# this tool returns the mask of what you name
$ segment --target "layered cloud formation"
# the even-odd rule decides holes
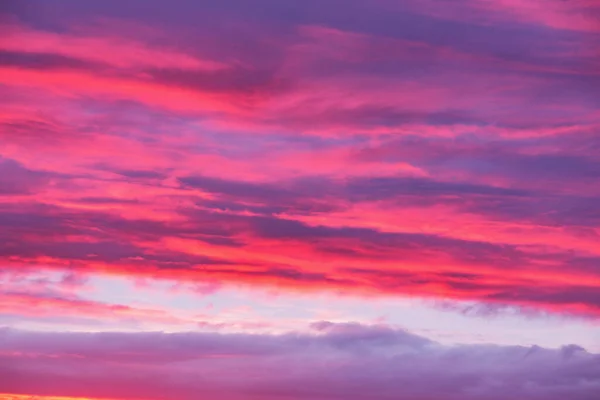
[[[0,236],[0,311],[10,322],[43,319],[69,318],[149,321],[174,326],[203,322],[209,326],[232,326],[227,322],[173,314],[171,310],[116,301],[117,291],[93,298],[81,295],[88,277],[115,276],[137,282],[158,279],[196,288],[199,294],[214,293],[222,286],[375,298],[420,298],[457,309],[453,302],[471,302],[486,310],[511,309],[597,321],[600,313],[600,8],[596,1],[443,0],[172,1],[89,2],[28,0],[2,3],[0,50]],[[323,399],[394,398],[401,392],[413,399],[496,399],[504,389],[514,397],[588,399],[598,386],[597,357],[586,352],[485,346],[446,347],[391,329],[330,325],[316,337],[244,332],[237,336],[132,333],[107,336],[80,333],[56,334],[9,330],[3,332],[3,367],[14,383],[0,385],[0,391],[44,395],[165,398],[169,389],[185,400],[198,390],[213,391],[218,398],[278,397]],[[220,358],[200,350],[215,340],[242,353]],[[115,347],[138,341],[146,346],[129,359]],[[214,379],[224,369],[254,370],[257,375]],[[42,270],[65,275],[56,282],[31,278]],[[156,385],[137,395],[137,381],[157,376]],[[337,336],[338,329],[367,336],[367,340]],[[113,379],[123,380],[123,391],[104,389]],[[234,326],[248,330],[255,321],[235,321]],[[453,376],[447,368],[459,362],[465,365]],[[55,383],[58,378],[71,382],[61,390]],[[282,373],[282,365],[291,365],[295,373]],[[388,344],[399,352],[380,353]],[[212,378],[198,381],[198,370]],[[23,382],[40,382],[29,389]]]
[[[199,397],[226,399],[275,399],[286,398],[335,399],[408,398],[439,399],[504,399],[508,396],[531,399],[594,399],[599,389],[600,358],[576,346],[553,350],[531,347],[504,347],[480,345],[445,347],[419,336],[381,326],[320,322],[313,325],[315,333],[310,335],[289,334],[276,336],[234,334],[88,333],[54,334],[6,330],[2,332],[0,371],[11,382],[5,387],[16,392],[26,390],[49,394],[58,390],[73,396],[100,396],[109,398],[192,399]]]

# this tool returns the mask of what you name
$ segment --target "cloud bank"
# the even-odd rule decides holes
[[[600,388],[600,358],[575,345],[553,350],[536,347],[514,347],[487,345],[465,345],[445,346],[402,330],[382,325],[367,326],[354,323],[339,324],[323,321],[312,324],[310,333],[291,333],[280,335],[266,335],[199,333],[73,333],[29,332],[4,328],[0,334],[0,370],[5,378],[0,385],[0,391],[38,395],[56,395],[59,390],[64,396],[163,399],[170,398],[191,399],[199,396],[226,399],[389,399],[504,399],[508,396],[531,399],[593,399]]]

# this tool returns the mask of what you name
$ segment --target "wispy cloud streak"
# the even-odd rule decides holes
[[[172,3],[149,0],[86,2],[29,0],[2,3],[0,22],[0,278],[10,283],[0,288],[0,317],[10,321],[54,321],[56,328],[76,320],[80,326],[122,327],[225,328],[222,334],[130,334],[41,333],[4,329],[0,349],[0,392],[59,396],[125,398],[192,398],[201,392],[223,399],[327,399],[398,398],[398,392],[415,399],[591,399],[598,390],[598,357],[572,346],[558,350],[484,346],[447,347],[388,327],[316,324],[317,332],[274,336],[276,322],[206,318],[167,298],[149,305],[120,299],[117,289],[107,289],[97,298],[86,293],[85,276],[114,277],[132,282],[157,280],[183,286],[287,291],[365,298],[419,298],[438,305],[464,301],[492,311],[503,307],[546,315],[579,316],[596,323],[600,315],[600,36],[597,1],[433,0],[179,1]],[[265,335],[249,335],[251,325],[261,324]],[[63,279],[31,278],[41,271]],[[233,324],[246,334],[227,335]]]

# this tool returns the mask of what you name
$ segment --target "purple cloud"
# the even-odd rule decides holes
[[[195,398],[201,393],[228,400],[249,399],[386,399],[401,396],[426,399],[499,400],[508,397],[547,400],[559,399],[592,400],[600,388],[600,357],[577,346],[566,346],[560,349],[545,349],[537,346],[445,345],[390,327],[319,322],[312,325],[313,332],[266,335],[204,333],[38,333],[5,329],[0,332],[0,371],[7,379],[0,383],[0,391],[18,393],[51,394],[60,387],[61,393],[75,396],[135,398],[161,399],[176,396],[182,400]]]

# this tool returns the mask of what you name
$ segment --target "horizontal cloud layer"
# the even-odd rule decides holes
[[[117,2],[31,1],[26,5],[16,2],[3,3],[0,50],[0,265],[4,270],[71,269],[74,275],[97,272],[137,277],[161,277],[188,282],[223,282],[300,290],[470,300],[495,306],[507,304],[598,318],[600,314],[600,113],[598,5],[592,1],[458,1],[450,7],[446,1],[306,1],[297,4],[267,0],[256,3],[234,0],[212,3],[182,0],[172,7],[156,1],[131,0],[126,8]],[[106,313],[111,309],[63,296],[48,296],[46,306]],[[27,314],[25,305],[37,301],[31,292],[1,292],[5,311]],[[139,312],[124,308],[121,315]]]
[[[536,347],[506,347],[487,345],[443,346],[428,339],[382,325],[374,326],[317,322],[312,325],[312,333],[273,335],[176,333],[38,333],[5,329],[0,332],[0,372],[6,379],[0,382],[0,391],[38,395],[63,395],[93,397],[162,399],[167,398],[191,399],[200,396],[225,399],[378,399],[399,398],[448,399],[504,399],[508,397],[547,400],[557,399],[592,400],[600,388],[600,358],[575,345],[553,350]]]
[[[208,279],[294,288],[426,296],[507,303],[596,316],[600,313],[600,189],[598,64],[600,36],[593,2],[461,1],[451,8],[441,1],[365,2],[310,1],[297,5],[265,0],[255,4],[234,0],[213,4],[183,1],[171,8],[157,2],[134,1],[125,9],[111,0],[94,5],[65,0],[48,7],[46,2],[10,3],[3,10],[2,30],[11,38],[0,43],[0,82],[4,94],[0,119],[0,261],[6,269],[43,266],[200,281]]]

